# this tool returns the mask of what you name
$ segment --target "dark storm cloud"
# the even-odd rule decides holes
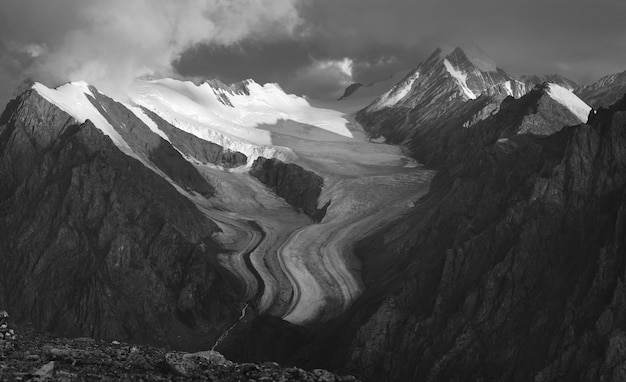
[[[440,45],[477,45],[494,59],[500,67],[514,74],[534,73],[539,74],[558,73],[583,82],[593,81],[606,74],[626,70],[626,0],[525,0],[180,0],[175,2],[168,0],[2,0],[0,7],[0,80],[5,90],[24,72],[46,78],[99,80],[111,81],[116,85],[138,74],[151,73],[194,78],[217,77],[229,82],[250,78],[263,82],[278,82],[288,91],[320,97],[335,97],[349,81],[365,83],[385,78],[394,72],[414,67]]]
[[[187,51],[175,62],[174,67],[185,76],[218,77],[225,82],[234,82],[253,77],[258,82],[276,82],[284,79],[283,73],[292,73],[304,66],[308,65],[312,62],[311,47],[302,41],[286,40],[271,41],[261,44],[256,41],[247,40],[236,45],[228,46],[212,46],[204,45],[196,47]]]
[[[23,66],[21,76],[28,75],[49,85],[54,85],[71,80],[84,80],[113,95],[122,95],[125,87],[135,78],[142,75],[175,76],[171,64],[185,51],[199,44],[232,45],[252,36],[257,39],[271,39],[293,34],[300,21],[295,5],[302,0],[47,0],[3,0],[0,4],[0,60],[0,77],[3,81],[1,100],[6,101],[6,79],[15,77],[10,60],[19,60],[26,54],[31,60],[22,61]]]
[[[579,1],[549,0],[512,1],[508,0],[430,0],[426,1],[406,0],[316,0],[303,3],[298,9],[303,22],[301,33],[290,41],[266,44],[259,40],[241,45],[239,51],[221,51],[199,50],[185,55],[178,66],[183,74],[203,75],[208,74],[235,80],[259,75],[262,80],[278,81],[289,90],[299,93],[308,93],[315,80],[315,63],[346,58],[353,60],[353,81],[366,82],[384,78],[395,71],[414,67],[440,45],[477,45],[488,54],[504,69],[515,74],[534,73],[538,74],[559,73],[581,82],[593,81],[606,74],[626,70],[626,24],[622,21],[626,13],[626,2],[622,0]],[[310,73],[311,81],[293,81],[303,71]],[[211,63],[209,70],[201,70],[202,62]],[[336,94],[336,90],[327,89],[328,96]],[[238,62],[243,57],[246,62]],[[336,88],[344,84],[336,83]]]

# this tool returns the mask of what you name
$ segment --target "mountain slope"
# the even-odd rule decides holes
[[[429,165],[436,166],[436,152],[449,145],[463,129],[469,128],[479,121],[496,113],[503,99],[508,96],[519,98],[532,90],[496,66],[490,59],[457,48],[446,56],[440,48],[409,75],[388,92],[382,95],[370,105],[356,114],[356,119],[368,132],[374,138],[382,136],[389,142],[402,143],[408,146],[415,157]],[[570,91],[555,83],[541,85],[547,89],[551,99],[570,110],[580,122],[585,122],[590,108]],[[534,130],[526,122],[528,131]]]
[[[82,123],[42,97],[38,90],[29,90],[10,103],[0,119],[0,171],[3,181],[0,187],[0,228],[3,234],[0,240],[0,267],[4,276],[0,284],[0,304],[7,307],[18,319],[31,322],[39,328],[59,333],[172,344],[176,346],[195,347],[204,342],[214,340],[239,313],[239,287],[228,273],[216,263],[221,247],[212,239],[218,227],[200,213],[194,205],[161,176],[137,159],[122,152],[109,137],[89,120]],[[129,149],[122,141],[115,142]]]
[[[577,88],[575,92],[580,98],[596,109],[609,106],[621,99],[626,93],[626,71],[614,74],[603,77],[595,83]]]
[[[420,135],[425,134],[430,130],[442,126],[442,120],[450,113],[460,115],[459,110],[464,108],[467,101],[477,100],[481,105],[472,109],[477,112],[490,103],[497,103],[499,99],[510,95],[518,97],[526,93],[525,85],[495,66],[489,59],[483,57],[475,58],[458,47],[449,54],[444,53],[442,49],[438,49],[427,59],[388,92],[382,95],[367,107],[356,114],[356,118],[374,138],[383,135],[388,142],[397,143],[407,143],[421,139]],[[471,114],[466,121],[471,120]]]
[[[342,336],[335,343],[350,343],[335,353],[335,357],[371,379],[447,381],[488,379],[518,381],[533,380],[622,380],[626,354],[620,344],[623,340],[625,256],[626,184],[622,175],[626,169],[626,98],[618,105],[592,116],[588,124],[570,127],[545,138],[529,135],[514,135],[502,142],[497,134],[479,132],[502,131],[503,114],[519,108],[515,104],[476,125],[474,138],[468,138],[465,151],[452,160],[433,182],[432,191],[408,216],[362,242],[358,249],[364,263],[367,291],[330,336]]]
[[[129,96],[133,103],[148,110],[175,127],[200,138],[217,144],[227,149],[246,154],[249,166],[259,157],[293,160],[296,155],[287,147],[275,145],[270,132],[258,127],[265,125],[275,125],[282,121],[289,121],[312,126],[338,136],[352,137],[346,126],[347,122],[340,112],[312,107],[305,99],[286,93],[276,84],[260,85],[250,79],[230,86],[217,81],[209,81],[198,85],[188,82],[166,79],[150,81],[136,81],[130,92]]]
[[[551,85],[535,88],[520,99],[506,98],[499,111],[459,133],[450,144],[427,196],[416,199],[406,214],[359,242],[355,250],[360,257],[365,291],[348,311],[323,327],[303,330],[259,319],[247,329],[243,328],[220,349],[235,359],[244,351],[247,357],[263,359],[263,348],[284,330],[289,338],[280,337],[284,347],[291,349],[283,360],[308,365],[314,364],[357,374],[367,380],[447,381],[452,380],[599,380],[601,375],[617,382],[626,353],[621,348],[623,309],[624,243],[626,181],[622,175],[626,167],[626,101],[610,110],[593,114],[585,126],[567,107],[550,96]],[[574,122],[573,128],[560,124]]]

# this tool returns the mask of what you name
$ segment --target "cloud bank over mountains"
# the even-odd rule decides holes
[[[626,70],[626,26],[622,19],[626,11],[626,2],[619,0],[600,0],[593,2],[578,0],[524,1],[496,0],[314,0],[50,0],[4,0],[0,5],[0,83],[4,93],[11,92],[20,79],[28,76],[52,86],[68,80],[85,80],[112,93],[135,76],[147,75],[197,79],[214,77],[229,83],[251,77],[261,82],[277,82],[288,91],[320,98],[336,98],[350,81],[366,83],[385,78],[396,72],[414,67],[440,45],[460,45],[470,43],[480,47],[502,67],[513,74],[539,74],[558,73],[583,83],[597,80],[600,76]],[[8,94],[0,94],[0,102],[6,102]]]
[[[184,51],[200,44],[220,46],[233,45],[244,39],[259,39],[270,40],[280,36],[293,35],[301,20],[296,9],[297,0],[113,0],[106,1],[86,0],[60,0],[50,1],[28,0],[4,0],[1,6],[2,21],[0,26],[3,69],[5,80],[16,72],[53,84],[78,79],[84,80],[109,91],[113,91],[139,75],[177,75],[171,65]]]

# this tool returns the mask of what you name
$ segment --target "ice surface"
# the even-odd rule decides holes
[[[591,107],[588,105],[573,93],[562,86],[550,83],[549,86],[548,93],[550,97],[570,110],[582,123],[586,123],[588,118]]]
[[[232,93],[213,88],[210,84],[204,83],[198,86],[191,82],[164,79],[153,81],[136,81],[129,95],[133,102],[154,112],[173,125],[200,138],[219,144],[228,149],[243,152],[252,161],[261,156],[286,159],[293,156],[293,152],[288,148],[274,146],[269,131],[257,128],[261,125],[272,125],[281,120],[291,120],[327,131],[340,136],[351,137],[351,133],[347,126],[347,121],[339,111],[315,108],[303,98],[287,94],[276,84],[259,85],[253,81],[247,81],[246,85],[249,95],[244,93]],[[232,106],[220,102],[218,95],[227,96]]]

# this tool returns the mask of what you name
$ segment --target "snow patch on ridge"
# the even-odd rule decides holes
[[[591,107],[583,101],[572,92],[557,84],[549,83],[548,93],[550,97],[570,110],[582,123],[586,123],[588,118]]]
[[[368,108],[373,111],[382,109],[387,107],[391,107],[395,105],[409,93],[414,82],[418,79],[420,75],[419,71],[415,70],[412,74],[407,77],[397,86],[380,96],[378,100]]]
[[[505,82],[504,81],[503,86],[504,86],[506,90],[508,95],[513,95],[513,91],[512,89],[511,82],[510,80]]]
[[[449,61],[445,58],[443,62],[449,74],[454,78],[455,78],[461,87],[466,97],[470,99],[476,99],[477,97],[467,85],[466,80],[467,82],[467,74],[453,67],[453,66]]]
[[[45,99],[70,115],[80,123],[90,120],[94,125],[112,140],[114,144],[118,147],[125,153],[134,157],[132,150],[117,131],[111,125],[108,121],[96,108],[89,100],[87,96],[95,97],[89,88],[88,84],[84,82],[72,82],[61,86],[55,89],[51,89],[40,83],[37,82],[31,87],[40,95]]]
[[[155,133],[165,140],[171,143],[169,138],[163,131],[159,129],[157,124],[148,116],[144,112],[141,108],[127,103],[121,103],[129,110],[147,126],[149,127],[151,131]]]

